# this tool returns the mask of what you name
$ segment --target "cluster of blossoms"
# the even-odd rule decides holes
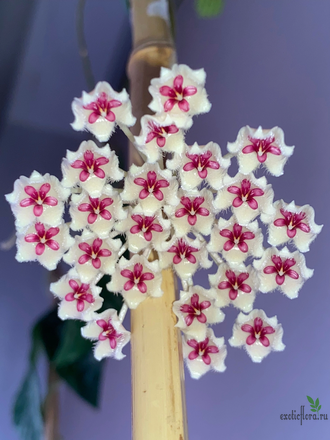
[[[172,69],[162,68],[160,78],[152,80],[149,90],[153,98],[149,108],[156,114],[141,117],[141,134],[135,138],[135,145],[146,162],[141,166],[132,165],[127,173],[119,169],[118,158],[108,145],[99,147],[92,141],[84,141],[76,152],[68,151],[62,163],[63,178],[60,183],[56,177],[33,172],[30,178],[22,177],[15,182],[14,192],[6,196],[16,218],[18,261],[38,261],[49,270],[54,269],[61,258],[73,268],[50,288],[60,302],[58,314],[63,319],[79,319],[87,322],[81,334],[95,341],[95,358],[110,356],[121,360],[122,348],[129,342],[130,334],[121,324],[128,307],[134,309],[148,297],[161,297],[161,270],[171,267],[181,280],[182,288],[179,299],[173,303],[173,310],[178,319],[177,326],[183,333],[183,353],[192,377],[198,378],[209,370],[224,371],[227,351],[223,338],[216,338],[210,325],[222,322],[225,316],[222,309],[231,304],[240,311],[229,344],[236,347],[244,347],[254,362],[259,362],[272,351],[284,350],[282,339],[283,330],[276,317],[269,318],[263,310],[252,309],[258,291],[265,293],[278,289],[291,299],[296,298],[304,282],[314,273],[306,267],[304,254],[322,227],[314,223],[314,210],[308,205],[300,207],[282,200],[274,202],[274,192],[265,177],[256,178],[253,173],[260,166],[276,177],[283,174],[283,167],[295,148],[285,145],[283,131],[277,127],[268,130],[245,127],[240,130],[236,141],[228,144],[228,153],[224,158],[217,143],[188,146],[184,140],[194,115],[208,112],[211,107],[204,87],[205,75],[204,69],[192,70],[184,65],[174,65]],[[116,126],[127,128],[135,123],[127,91],[116,93],[106,82],[100,82],[91,93],[85,93],[71,105],[76,119],[72,125],[75,130],[88,130],[101,142],[107,142]],[[104,275],[111,275],[107,290],[123,295],[124,305],[119,315],[112,308],[99,313],[103,301],[97,284]],[[193,284],[193,276],[199,268],[209,269],[214,262],[218,267],[216,274],[209,275],[210,289]],[[230,177],[227,172],[233,157],[237,158],[239,169],[237,176]],[[72,221],[67,226],[63,220],[64,206],[67,200]],[[268,227],[268,248],[264,249],[261,222]],[[124,190],[114,189],[111,184],[124,178]],[[128,260],[123,255],[127,249],[134,255]],[[69,229],[82,232],[72,237]]]

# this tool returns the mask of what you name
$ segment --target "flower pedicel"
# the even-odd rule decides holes
[[[130,333],[121,325],[128,307],[134,309],[147,297],[161,297],[162,269],[171,266],[183,283],[180,299],[172,305],[178,320],[177,326],[184,333],[183,354],[192,377],[199,378],[208,371],[224,371],[227,349],[223,338],[216,338],[210,325],[224,321],[225,316],[222,309],[230,304],[242,311],[235,322],[229,345],[244,348],[254,362],[259,362],[272,351],[281,351],[283,330],[276,317],[268,318],[264,311],[252,308],[257,292],[280,290],[289,298],[296,298],[305,281],[312,276],[313,270],[307,269],[304,254],[322,228],[314,223],[314,210],[308,204],[300,207],[282,200],[274,201],[274,192],[265,177],[257,178],[252,173],[261,166],[277,177],[283,174],[284,165],[295,149],[285,145],[283,131],[277,127],[270,129],[242,127],[236,141],[228,144],[229,154],[223,157],[219,145],[213,142],[202,145],[185,143],[185,134],[193,122],[192,116],[209,112],[211,107],[204,85],[206,76],[203,69],[193,70],[185,65],[174,65],[172,69],[161,68],[160,78],[152,79],[149,90],[152,96],[150,107],[156,114],[141,117],[141,134],[135,137],[135,146],[147,160],[141,167],[132,165],[127,173],[120,169],[118,158],[108,144],[99,147],[91,140],[82,142],[76,152],[68,151],[62,162],[63,179],[60,183],[56,177],[34,171],[29,178],[22,176],[14,183],[14,191],[6,196],[14,214],[17,231],[17,261],[38,261],[49,270],[55,269],[61,258],[73,267],[50,288],[59,301],[58,315],[62,319],[79,319],[86,322],[81,335],[95,341],[95,357],[100,360],[104,357],[123,358],[122,348],[130,341]],[[73,100],[72,107],[75,117],[72,127],[76,130],[87,130],[101,142],[107,142],[117,125],[127,131],[135,122],[127,92],[116,93],[107,82],[99,82],[93,91]],[[99,313],[103,302],[97,283],[104,275],[111,275],[108,290],[123,295],[124,305],[119,315],[112,308]],[[218,266],[217,273],[209,276],[210,290],[194,285],[193,277],[198,268],[210,268],[213,260]],[[236,155],[240,172],[234,177],[228,176],[227,170]],[[268,226],[268,241],[271,246],[265,250],[260,221]],[[70,206],[71,223],[65,225],[63,218],[66,201]],[[115,189],[111,183],[124,179],[124,190]],[[221,217],[222,211],[230,209],[233,216],[228,220]],[[128,261],[123,255],[127,249],[135,255]],[[159,256],[153,261],[148,261],[151,250]],[[166,164],[164,169],[162,156],[169,153]],[[69,233],[69,228],[78,233],[74,239]],[[246,267],[245,261],[248,257],[254,261]],[[118,237],[119,233],[125,237],[124,245]],[[275,246],[288,245],[279,251]]]

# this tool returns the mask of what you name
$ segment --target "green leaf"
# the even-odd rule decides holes
[[[81,335],[81,328],[86,323],[75,320],[67,320],[63,325],[62,332],[62,336],[60,342],[53,359],[56,368],[61,367],[68,365],[77,361],[82,357],[88,354],[89,351],[92,351],[92,345],[91,341],[84,339]]]
[[[111,308],[116,309],[118,313],[119,313],[123,304],[123,297],[120,295],[112,293],[107,290],[106,285],[110,282],[111,278],[110,276],[106,275],[105,274],[97,284],[97,286],[102,287],[102,291],[101,291],[100,295],[104,300],[104,302],[101,309],[96,312],[100,313],[109,308]]]
[[[312,412],[317,412],[315,409],[311,409]]]
[[[224,0],[196,0],[196,9],[199,16],[205,18],[209,18],[213,17],[217,15],[222,11],[224,4]]]
[[[313,400],[310,396],[306,396],[309,402],[314,405],[314,401]]]
[[[73,389],[81,397],[92,405],[97,407],[99,404],[99,399],[102,370],[105,361],[98,361],[94,358],[93,351],[89,350],[88,354],[72,364],[57,368],[58,373]]]
[[[321,405],[319,405],[319,408],[318,406],[317,410],[318,412],[321,408]]]
[[[319,399],[317,398],[315,402],[315,407],[319,406]]]
[[[13,413],[13,420],[16,427],[19,432],[22,439],[27,440],[43,440],[43,421],[41,413],[41,405],[40,386],[38,376],[35,367],[31,365],[25,377],[19,390],[14,404]]]
[[[57,315],[57,308],[54,308],[40,319],[38,323],[40,333],[42,342],[48,358],[52,362],[60,344],[62,336],[62,330],[64,325],[64,321],[60,320]]]
[[[45,350],[50,361],[54,363],[56,370],[62,379],[82,398],[94,406],[98,406],[100,384],[102,372],[102,362],[97,361],[93,356],[92,345],[90,341],[84,340],[80,334],[80,327],[85,324],[74,320],[64,321],[60,320],[57,315],[57,307],[41,319],[38,324],[40,328],[40,332]],[[75,343],[79,346],[74,347]],[[72,348],[72,353],[69,352]]]

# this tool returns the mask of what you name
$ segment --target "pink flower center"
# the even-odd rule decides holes
[[[254,325],[245,324],[241,326],[241,329],[245,332],[250,333],[246,340],[246,344],[250,345],[254,344],[257,340],[259,340],[263,346],[267,347],[271,344],[269,340],[266,336],[267,334],[271,334],[275,332],[274,328],[270,326],[263,326],[263,320],[259,317],[254,319]]]
[[[95,123],[100,117],[110,122],[114,122],[116,118],[114,113],[111,109],[121,106],[122,104],[120,101],[108,98],[106,93],[102,92],[97,100],[87,105],[82,107],[87,110],[91,110],[91,113],[89,115],[88,122],[91,124]]]
[[[197,252],[200,250],[198,249],[190,246],[183,240],[185,239],[180,238],[177,243],[177,246],[174,245],[169,248],[168,252],[174,253],[176,254],[173,258],[173,262],[174,264],[178,264],[183,261],[181,260],[187,259],[190,263],[195,264],[197,260],[196,259],[196,258],[193,254],[193,252]]]
[[[281,213],[284,218],[275,219],[274,224],[275,226],[280,227],[284,226],[287,227],[287,236],[290,238],[294,238],[296,234],[296,230],[297,228],[306,233],[310,232],[310,226],[302,221],[306,218],[306,214],[302,212],[297,213],[293,213],[289,211],[283,209],[279,209]]]
[[[251,183],[248,179],[244,179],[241,183],[241,187],[235,186],[231,186],[227,188],[227,191],[238,196],[233,200],[232,205],[237,208],[241,206],[245,202],[247,202],[250,208],[256,210],[258,207],[258,202],[253,198],[264,195],[264,191],[259,188],[255,188],[251,189]]]
[[[184,171],[190,171],[196,169],[200,178],[205,179],[208,174],[207,168],[215,169],[215,170],[220,168],[219,163],[215,161],[210,159],[212,156],[212,152],[208,150],[208,151],[200,155],[196,154],[186,154],[186,157],[192,161],[186,163],[183,168]]]
[[[110,160],[104,157],[99,157],[94,160],[94,153],[89,150],[84,153],[84,161],[80,160],[77,160],[71,164],[71,167],[77,169],[82,169],[81,174],[80,172],[79,178],[81,182],[85,182],[91,175],[95,175],[97,177],[101,179],[105,179],[105,173],[101,166],[107,164]]]
[[[78,210],[81,212],[91,212],[88,216],[88,223],[93,224],[97,219],[99,215],[105,220],[110,220],[112,217],[111,213],[104,208],[113,204],[113,200],[110,198],[105,198],[101,200],[99,198],[95,198],[89,197],[90,203],[83,203],[78,206]]]
[[[250,240],[256,237],[251,231],[242,232],[243,227],[236,223],[235,223],[233,227],[233,232],[228,229],[224,229],[220,231],[220,235],[229,239],[224,244],[224,250],[227,251],[231,250],[233,247],[237,245],[240,251],[244,253],[248,252],[248,246],[245,242],[245,240]]]
[[[203,197],[198,197],[191,199],[188,197],[181,197],[181,203],[185,208],[181,208],[175,212],[175,216],[178,218],[188,215],[188,223],[192,226],[196,225],[197,219],[197,215],[207,216],[211,213],[205,208],[201,207],[205,200]]]
[[[93,244],[91,245],[86,242],[81,243],[77,246],[85,253],[79,257],[78,262],[80,264],[84,264],[91,260],[92,265],[96,269],[100,269],[102,263],[101,262],[100,257],[108,257],[112,255],[111,251],[105,248],[101,249],[103,241],[99,237],[93,241]]]
[[[154,223],[155,219],[155,217],[147,216],[143,216],[135,214],[134,214],[130,217],[138,224],[131,227],[130,231],[133,235],[134,234],[141,232],[144,234],[144,237],[146,241],[151,241],[152,239],[152,231],[158,232],[162,232],[163,228],[158,224]]]
[[[257,154],[258,161],[261,163],[265,162],[267,158],[267,152],[275,155],[281,155],[281,151],[279,147],[270,144],[276,141],[274,136],[263,139],[254,138],[250,136],[247,137],[252,144],[245,146],[242,150],[243,154],[247,154],[253,152]]]
[[[164,197],[163,192],[159,188],[165,188],[169,186],[169,182],[164,179],[157,180],[157,174],[153,171],[149,171],[147,174],[147,179],[142,178],[138,178],[134,179],[134,183],[139,186],[143,187],[139,194],[139,198],[143,200],[152,194],[157,200],[162,201]]]
[[[291,258],[286,259],[282,260],[280,256],[272,255],[271,259],[275,266],[268,266],[264,268],[264,274],[277,274],[275,279],[278,285],[282,285],[285,280],[285,276],[288,276],[293,279],[299,279],[299,274],[295,271],[290,268],[296,264],[295,259]]]
[[[250,277],[248,273],[240,273],[237,277],[235,274],[232,270],[227,270],[225,274],[228,280],[229,281],[223,281],[219,283],[218,288],[221,289],[229,289],[229,297],[231,300],[235,300],[237,298],[239,290],[245,293],[249,293],[252,291],[251,287],[243,282]]]
[[[195,318],[201,323],[204,324],[207,322],[207,318],[203,311],[211,306],[211,302],[209,301],[203,301],[199,304],[199,295],[195,293],[196,294],[193,294],[191,298],[190,305],[188,304],[184,304],[180,307],[180,311],[188,314],[185,318],[186,325],[189,326],[191,325]]]
[[[35,216],[38,217],[42,215],[43,211],[43,205],[54,206],[58,205],[58,200],[54,197],[47,196],[47,194],[51,188],[51,184],[46,183],[40,186],[42,187],[38,190],[32,186],[25,186],[24,189],[25,193],[31,197],[21,200],[20,205],[21,207],[25,207],[34,206],[33,211]]]
[[[36,234],[29,234],[25,236],[25,241],[29,243],[37,243],[35,250],[36,255],[42,255],[45,250],[45,245],[52,250],[56,251],[60,249],[60,244],[51,238],[58,234],[60,230],[58,227],[54,228],[52,227],[46,230],[44,224],[39,222],[35,224]]]
[[[69,293],[65,296],[65,300],[69,302],[76,301],[76,307],[78,312],[83,312],[85,308],[85,302],[91,304],[95,301],[93,296],[89,291],[89,285],[84,283],[83,282],[80,286],[76,280],[70,279],[69,284],[73,291]]]
[[[187,344],[195,350],[191,351],[188,356],[189,360],[193,360],[199,358],[197,357],[201,357],[203,361],[206,365],[210,365],[212,360],[209,354],[214,354],[219,352],[219,349],[215,346],[209,345],[209,338],[206,338],[205,340],[199,343],[195,340],[189,340],[188,339]]]
[[[152,141],[152,140],[156,138],[157,145],[161,148],[165,146],[166,142],[166,137],[169,135],[177,133],[180,130],[174,124],[167,126],[161,126],[151,121],[148,124],[149,132],[146,139],[146,143],[148,143]]]
[[[106,321],[103,319],[101,319],[96,321],[97,325],[102,328],[102,332],[99,335],[98,339],[101,341],[109,340],[110,346],[113,349],[115,349],[117,345],[117,340],[123,335],[116,331],[114,327],[111,323],[111,320]]]
[[[130,290],[134,287],[137,287],[139,291],[143,294],[147,292],[147,286],[145,281],[149,281],[154,279],[154,275],[149,272],[143,272],[143,265],[139,263],[134,265],[133,271],[129,270],[130,269],[125,269],[121,271],[121,275],[129,280],[124,284],[124,290],[126,291]]]
[[[165,86],[160,87],[159,91],[162,96],[170,97],[164,102],[164,108],[165,112],[171,111],[176,104],[178,104],[179,109],[184,112],[189,112],[190,108],[189,102],[185,98],[196,94],[198,89],[194,86],[188,86],[183,89],[183,84],[184,80],[182,75],[177,75],[174,79],[173,83],[173,87]]]

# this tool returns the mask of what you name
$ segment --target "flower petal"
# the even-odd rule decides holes
[[[79,257],[78,262],[80,264],[84,264],[90,260],[92,258],[89,255],[85,254],[83,254],[83,255]]]
[[[50,248],[55,251],[59,250],[60,248],[60,246],[58,242],[54,240],[47,240],[45,244]]]
[[[95,269],[99,269],[101,266],[101,261],[98,257],[94,259],[92,259],[92,264]]]
[[[229,240],[225,242],[223,248],[226,252],[227,251],[231,250],[234,246],[234,242],[233,242]]]
[[[43,203],[49,206],[56,206],[58,204],[58,200],[54,197],[49,196],[44,199]]]
[[[36,254],[38,255],[42,255],[44,252],[45,248],[45,244],[41,243],[38,243],[35,249]]]

